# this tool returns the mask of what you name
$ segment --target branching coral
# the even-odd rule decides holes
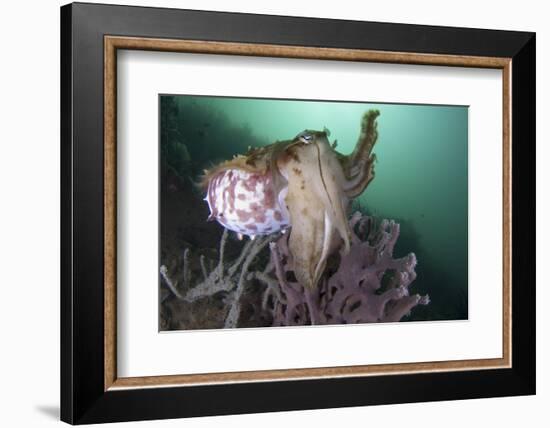
[[[262,310],[274,326],[321,324],[343,324],[399,321],[418,305],[427,305],[430,297],[409,294],[409,287],[416,277],[415,268],[417,261],[413,252],[402,258],[393,258],[394,247],[399,236],[399,225],[393,221],[384,220],[378,223],[371,217],[355,213],[349,221],[351,236],[349,252],[343,251],[343,245],[335,249],[317,287],[313,289],[300,285],[294,273],[292,256],[288,246],[288,234],[259,238],[246,242],[236,260],[227,262],[224,255],[228,236],[225,230],[220,242],[219,260],[209,273],[203,256],[200,262],[203,279],[194,286],[190,286],[189,249],[184,254],[183,283],[180,288],[171,280],[165,267],[161,266],[161,275],[166,285],[178,299],[191,303],[222,292],[226,293],[226,316],[222,327],[227,328],[240,326],[241,303],[246,293],[262,291]],[[269,244],[270,260],[259,264],[257,257]]]
[[[272,260],[279,287],[274,287],[272,283],[266,290],[264,301],[265,309],[271,311],[273,318],[273,325],[338,324],[399,321],[417,305],[429,303],[429,296],[409,295],[409,287],[416,277],[415,268],[417,259],[413,253],[399,259],[393,259],[393,251],[399,235],[399,225],[392,221],[384,220],[377,225],[373,218],[356,213],[350,220],[351,238],[351,250],[345,253],[341,250],[332,274],[328,268],[321,280],[318,288],[312,290],[301,286],[293,277],[292,258],[288,248],[288,242],[286,236],[281,237],[277,242],[270,245]]]
[[[189,256],[189,248],[184,251],[183,282],[180,287],[172,281],[165,265],[161,266],[160,273],[166,285],[178,299],[191,303],[198,300],[223,292],[228,293],[226,301],[229,306],[229,310],[224,324],[224,328],[236,327],[239,319],[240,307],[240,300],[245,289],[251,264],[259,253],[266,247],[269,241],[268,236],[246,242],[240,254],[236,260],[226,264],[225,255],[225,249],[228,237],[228,231],[224,229],[219,248],[219,258],[215,267],[209,273],[206,267],[204,255],[200,257],[200,263],[203,280],[191,287],[191,276],[189,268],[190,263]],[[187,290],[183,294],[180,289]],[[256,276],[262,272],[255,272]],[[266,269],[270,268],[269,264]]]

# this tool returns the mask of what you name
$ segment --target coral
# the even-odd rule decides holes
[[[183,284],[179,287],[170,278],[167,267],[163,265],[160,268],[160,273],[165,284],[177,299],[190,303],[209,297],[221,292],[227,293],[225,300],[228,310],[223,327],[226,328],[237,327],[241,308],[240,301],[246,287],[250,267],[256,257],[269,243],[269,237],[264,237],[247,241],[236,260],[226,264],[225,255],[225,249],[228,237],[228,230],[224,229],[219,248],[219,258],[215,267],[208,272],[204,254],[200,258],[200,264],[203,280],[191,287],[191,281],[189,253],[189,249],[184,250],[183,271]],[[187,290],[183,294],[180,289]],[[254,276],[262,273],[255,272]],[[269,264],[265,268],[270,268]]]
[[[352,233],[351,240],[351,250],[346,253],[341,249],[331,273],[329,268],[325,271],[317,289],[303,288],[294,278],[292,256],[288,249],[288,239],[283,235],[278,241],[270,244],[271,256],[277,283],[269,282],[264,299],[264,308],[272,313],[273,325],[339,324],[399,321],[417,305],[425,305],[429,303],[429,296],[409,295],[409,287],[416,277],[415,268],[417,261],[413,252],[400,259],[393,259],[393,251],[399,235],[399,224],[392,221],[384,220],[377,225],[373,218],[356,213],[349,222]]]
[[[300,285],[294,273],[292,256],[288,246],[288,234],[280,234],[269,237],[259,237],[246,243],[234,261],[225,260],[225,250],[229,232],[224,231],[220,243],[217,262],[209,271],[206,266],[205,257],[201,255],[200,264],[202,279],[198,284],[191,286],[189,250],[185,251],[183,261],[183,282],[180,287],[171,280],[166,267],[162,265],[160,271],[164,284],[178,300],[192,304],[224,292],[225,313],[222,328],[243,326],[243,302],[253,294],[261,293],[261,306],[256,309],[275,326],[322,324],[343,324],[399,321],[418,305],[429,304],[429,296],[410,295],[409,288],[416,277],[415,268],[417,262],[414,253],[396,259],[392,256],[399,234],[399,224],[386,220],[377,223],[372,217],[356,213],[348,220],[351,232],[350,251],[346,252],[341,244],[335,246],[317,287],[313,289]],[[257,260],[267,246],[269,247],[270,260]]]

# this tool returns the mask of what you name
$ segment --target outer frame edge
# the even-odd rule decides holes
[[[513,369],[521,379],[523,388],[527,394],[536,394],[536,259],[535,254],[536,232],[536,57],[536,33],[529,33],[529,38],[512,60],[512,177],[512,289]]]
[[[60,418],[62,422],[74,423],[73,352],[73,301],[72,278],[72,139],[72,60],[72,4],[60,7],[60,72],[60,128],[61,132],[60,151],[60,163],[61,167],[60,180],[61,191],[60,204],[60,228],[61,232],[60,245],[60,267],[61,283],[60,322],[61,326],[60,349]]]

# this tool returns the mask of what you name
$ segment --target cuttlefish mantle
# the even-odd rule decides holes
[[[218,221],[225,228],[250,237],[269,234],[290,229],[289,246],[297,279],[305,287],[312,288],[316,286],[325,268],[327,259],[335,243],[341,242],[345,253],[350,249],[350,234],[347,213],[351,200],[361,194],[374,177],[374,167],[375,155],[371,152],[378,138],[376,118],[380,115],[378,110],[370,110],[363,115],[361,122],[361,132],[353,152],[348,155],[339,154],[327,138],[328,131],[305,130],[293,139],[250,150],[245,154],[224,162],[205,172],[201,183],[211,212],[209,219]]]

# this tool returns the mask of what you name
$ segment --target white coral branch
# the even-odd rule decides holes
[[[247,273],[252,262],[262,249],[263,250],[269,242],[269,237],[265,237],[260,239],[251,240],[246,244],[251,244],[250,249],[247,253],[245,260],[242,266],[236,290],[232,298],[233,302],[225,321],[224,328],[231,328],[236,327],[239,319],[240,311],[240,300],[245,288]]]
[[[183,297],[179,292],[177,288],[173,283],[171,279],[169,278],[166,266],[162,265],[160,268],[160,273],[166,284],[170,290],[177,298],[182,299],[183,299]]]

